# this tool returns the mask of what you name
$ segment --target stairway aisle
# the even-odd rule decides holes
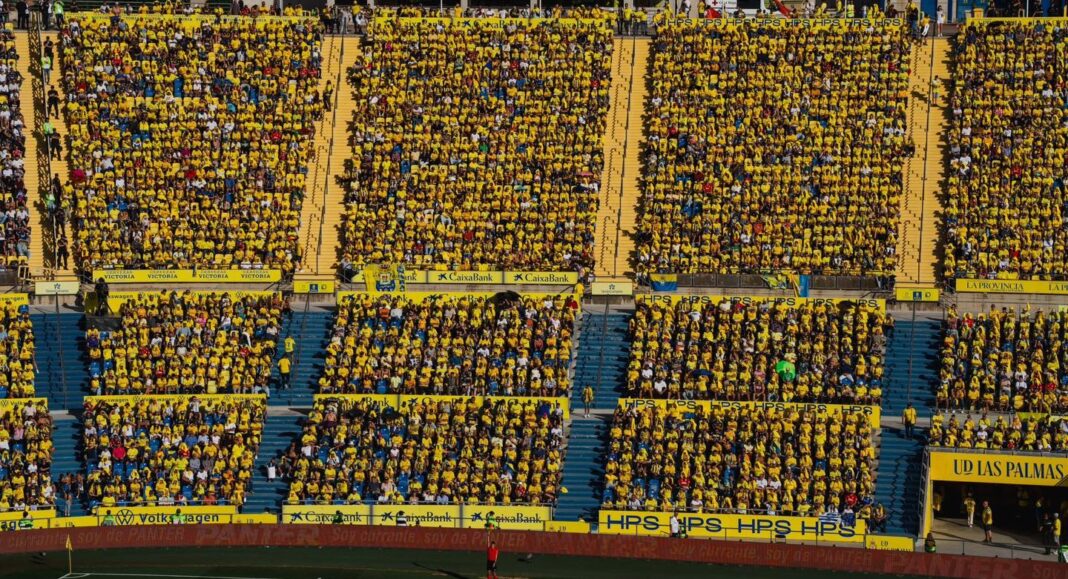
[[[559,498],[556,513],[557,519],[596,522],[603,491],[603,468],[611,418],[623,390],[629,356],[629,344],[627,333],[630,312],[609,309],[607,313],[602,305],[584,310],[580,328],[580,339],[577,355],[577,368],[573,384],[571,399],[572,416],[563,472],[563,485],[570,491]],[[583,417],[582,391],[587,384],[593,387],[595,398],[590,419]]]
[[[573,382],[571,406],[575,414],[580,414],[583,406],[582,391],[586,385],[594,386],[594,408],[598,410],[614,411],[618,400],[624,391],[630,344],[627,335],[628,323],[631,316],[629,312],[609,310],[606,316],[602,305],[583,311],[580,341],[577,353],[577,368]]]
[[[87,361],[83,356],[83,318],[81,314],[69,313],[31,313],[35,339],[37,371],[35,386],[37,396],[48,398],[49,410],[81,409],[82,397],[88,394],[89,376]]]
[[[49,117],[63,145],[61,157],[50,160],[51,175],[59,175],[64,188],[64,197],[69,201],[71,197],[69,178],[70,133],[65,116],[65,105],[61,104],[61,114]],[[52,269],[55,279],[71,281],[76,280],[73,269],[73,245],[71,235],[72,228],[68,225],[65,232],[72,257],[68,263],[68,267],[61,269],[53,262],[54,255],[51,247],[42,250],[40,254],[44,267]],[[62,82],[59,47],[60,41],[58,32],[53,30],[41,32],[41,43],[50,38],[57,47],[52,69],[50,86],[56,89],[59,94],[61,103],[65,103],[66,99]],[[44,242],[45,230],[41,215],[35,221],[33,234]],[[40,147],[37,159],[47,160],[47,150]],[[47,181],[39,182],[39,187],[49,188],[51,184]],[[35,62],[33,70],[40,72],[40,62]],[[31,251],[31,271],[33,271],[35,260]],[[43,91],[46,96],[49,87],[44,87]],[[26,48],[29,56],[28,42]],[[34,213],[31,208],[31,218]]]
[[[643,116],[646,97],[645,73],[647,69],[650,41],[644,38],[618,37],[613,42],[612,81],[603,146],[605,157],[600,186],[597,226],[596,273],[600,281],[623,280],[629,271],[630,257],[634,250],[634,236],[641,164],[640,153],[643,134]]]
[[[304,418],[304,414],[278,409],[277,412],[270,411],[264,425],[263,436],[256,459],[252,487],[242,511],[243,513],[280,512],[282,502],[288,494],[288,485],[278,477],[271,483],[267,478],[267,465],[292,443],[298,441],[301,431],[301,422]]]
[[[74,474],[86,471],[81,459],[81,453],[77,450],[81,447],[82,435],[81,421],[69,412],[53,412],[53,430],[52,437],[54,448],[51,475],[57,486],[57,511],[62,515],[67,515],[67,505],[62,496],[62,490],[58,485],[58,481],[63,474]],[[75,499],[70,506],[69,516],[77,516],[89,514],[83,501]]]
[[[915,153],[903,166],[904,190],[901,201],[901,223],[898,241],[898,268],[895,275],[898,287],[931,287],[936,283],[937,259],[938,217],[941,212],[942,184],[945,176],[944,139],[948,123],[948,92],[951,86],[948,66],[950,58],[950,44],[947,38],[936,38],[914,45],[912,55],[909,85],[908,124],[908,137],[915,146]]]
[[[313,396],[318,390],[318,381],[322,374],[325,360],[325,351],[332,333],[335,312],[315,308],[306,312],[295,312],[291,319],[283,320],[281,331],[281,338],[275,360],[274,377],[269,405],[278,406],[311,407],[313,402]],[[297,360],[291,371],[291,388],[285,392],[276,388],[278,375],[277,362],[284,353],[284,339],[292,335],[297,342],[295,353]]]
[[[906,320],[896,319],[894,334],[888,344],[886,360],[886,381],[883,391],[882,409],[884,418],[899,417],[908,403],[912,402],[920,417],[929,417],[934,411],[934,390],[938,381],[938,357],[941,340],[941,321],[933,318],[917,318],[914,323],[910,317]]]
[[[338,184],[338,178],[345,174],[346,162],[352,158],[352,149],[349,145],[349,127],[353,117],[353,98],[348,82],[348,70],[357,64],[360,56],[360,37],[330,35],[324,39],[324,78],[334,78],[336,106],[325,115],[313,144],[316,155],[309,173],[301,219],[303,256],[303,273],[333,278],[339,234],[338,229],[344,209],[344,190]]]
[[[905,439],[900,423],[900,416],[908,403],[912,403],[921,419],[931,416],[934,409],[934,389],[938,380],[938,351],[941,334],[941,321],[937,318],[919,317],[914,321],[909,318],[896,317],[894,333],[888,344],[886,360],[886,380],[883,392],[882,408],[884,425],[891,423],[893,427],[884,426],[881,433],[875,499],[886,507],[888,512],[887,533],[915,536],[919,533],[923,463],[923,434],[919,428],[913,439]]]
[[[555,514],[556,520],[575,521],[580,519],[596,523],[602,492],[604,471],[603,466],[609,431],[608,417],[599,414],[587,419],[582,418],[580,413],[573,413],[570,427],[563,471],[563,485],[569,492],[559,497]]]
[[[920,492],[922,485],[923,453],[923,445],[919,438],[905,439],[901,430],[894,428],[882,428],[878,475],[875,492],[875,500],[886,507],[888,515],[886,532],[890,534],[917,536],[919,532],[920,512]]]
[[[29,44],[29,31],[15,31],[15,47],[18,55],[17,68],[22,78],[19,96],[19,106],[23,117],[26,146],[23,157],[27,162],[25,168],[24,183],[27,193],[27,207],[29,212],[31,231],[29,265],[32,274],[42,273],[45,267],[44,252],[44,231],[40,225],[41,221],[42,199],[46,191],[41,188],[42,175],[38,174],[38,154],[45,154],[40,149],[38,141],[39,128],[34,112],[34,72],[39,70],[39,66],[35,66]],[[46,189],[49,185],[46,181],[44,185]]]

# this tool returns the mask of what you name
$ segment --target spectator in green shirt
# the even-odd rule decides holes
[[[52,65],[52,59],[45,54],[41,59],[41,63],[42,77],[45,87],[48,87],[50,83],[50,76]]]

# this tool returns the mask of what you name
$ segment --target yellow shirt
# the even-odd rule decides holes
[[[915,408],[906,408],[903,413],[903,419],[906,424],[912,425],[916,424],[916,418],[917,414]]]

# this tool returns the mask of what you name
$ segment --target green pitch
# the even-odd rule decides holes
[[[73,552],[73,574],[68,574],[66,552],[29,555],[0,556],[0,578],[7,579],[142,579],[393,579],[441,577],[459,579],[485,578],[485,564],[482,553],[375,549],[303,548],[259,548],[140,549]],[[585,579],[636,577],[774,579],[847,579],[863,577],[870,579],[882,576],[789,569],[749,568],[676,562],[534,555],[528,559],[523,553],[502,553],[498,565],[499,576],[507,578],[542,579],[580,578]]]

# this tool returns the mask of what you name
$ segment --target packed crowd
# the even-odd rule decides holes
[[[652,50],[636,266],[639,273],[754,273],[778,271],[835,275],[877,275],[894,270],[902,165],[912,149],[905,136],[909,46],[904,26],[872,23],[866,28],[838,26],[752,26],[724,20],[679,20],[660,25]]]
[[[876,451],[871,441],[871,427],[865,415],[808,411],[744,408],[700,408],[682,415],[654,407],[637,408],[617,409],[611,426],[603,502],[604,508],[658,511],[686,510],[709,512],[765,513],[810,516],[856,512],[870,503],[874,488],[873,470]]]
[[[532,504],[553,503],[559,493],[562,473],[563,415],[561,406],[543,401],[485,398],[403,401],[397,409],[369,399],[318,399],[305,424],[301,439],[280,456],[279,470],[290,483],[288,503],[334,504],[367,502],[392,503],[423,503]]]
[[[938,408],[957,410],[1056,412],[1068,410],[1068,349],[1062,344],[1068,329],[1068,312],[1032,312],[1026,307],[1019,313],[1014,310],[993,307],[986,313],[961,315],[953,306],[946,313],[946,329],[941,350],[940,380],[935,394]]]
[[[12,304],[2,304],[0,308],[0,399],[9,398],[31,398],[35,393],[36,364],[34,331],[28,310],[25,306],[16,306]]]
[[[1024,418],[1019,413],[1008,416],[1000,415],[993,418],[984,413],[976,420],[970,414],[962,417],[950,413],[948,421],[943,413],[936,413],[932,418],[928,439],[930,445],[952,448],[964,448],[1053,452],[1068,452],[1068,418],[1046,415],[1035,415]]]
[[[569,373],[574,325],[579,305],[573,296],[503,298],[431,296],[424,299],[406,297],[402,294],[373,296],[361,294],[345,300],[338,308],[336,325],[327,348],[325,370],[319,382],[320,393],[372,393],[547,396],[567,396],[570,386]]]
[[[237,399],[217,398],[204,399],[189,396],[116,401],[87,397],[84,404],[84,457],[89,472],[85,484],[90,506],[201,504],[243,504],[254,472],[254,461],[261,439],[266,407],[262,398]]]
[[[27,204],[27,193],[24,183],[26,143],[25,127],[20,100],[21,85],[23,80],[15,65],[20,57],[16,51],[14,33],[11,29],[5,28],[0,31],[0,200],[2,207],[0,218],[0,251],[4,257],[0,267],[7,267],[18,263],[20,258],[28,258],[31,229]]]
[[[297,231],[315,120],[322,116],[323,106],[319,93],[321,35],[317,19],[245,18],[219,21],[168,16],[128,17],[78,14],[62,29],[62,72],[70,139],[71,181],[74,191],[75,260],[83,268],[278,269],[291,272],[298,263]]]
[[[354,91],[353,168],[348,177],[342,258],[358,268],[367,263],[404,263],[418,268],[451,267],[470,270],[484,266],[522,270],[582,270],[591,264],[599,185],[603,162],[602,139],[608,102],[612,42],[610,22],[604,18],[588,21],[561,19],[503,21],[377,18],[369,25],[369,44],[350,77]]]
[[[289,307],[279,294],[242,295],[223,292],[213,293],[171,292],[138,295],[124,302],[118,310],[122,325],[114,331],[90,326],[85,336],[90,366],[91,390],[98,394],[122,394],[269,393],[273,360],[279,337],[281,318]]]
[[[0,404],[0,513],[45,507],[51,508],[54,504],[54,488],[50,478],[53,453],[52,432],[52,422],[47,405],[43,400]]]
[[[949,104],[953,114],[947,138],[950,146],[945,217],[946,224],[944,269],[948,277],[1039,280],[1068,279],[1065,257],[1068,250],[1068,194],[1065,168],[1068,164],[1068,110],[1064,88],[1068,80],[1068,72],[1058,65],[1068,59],[1068,29],[1061,23],[1036,21],[990,22],[968,20],[955,38],[954,58],[956,64]]]
[[[642,398],[791,401],[877,404],[881,400],[885,350],[894,320],[876,307],[849,301],[799,300],[792,305],[784,301],[748,301],[724,299],[718,303],[682,300],[673,305],[665,301],[639,300],[630,323],[631,351],[627,379],[627,396]]]

